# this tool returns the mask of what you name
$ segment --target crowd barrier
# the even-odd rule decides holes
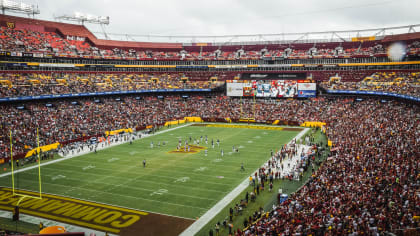
[[[0,102],[17,101],[39,100],[43,99],[64,98],[75,98],[89,96],[115,95],[133,94],[152,93],[157,93],[164,92],[162,93],[175,92],[211,92],[211,89],[151,89],[149,90],[137,90],[117,91],[95,92],[82,93],[62,94],[38,95],[40,96],[30,96],[12,97],[0,98]]]
[[[417,97],[405,95],[394,93],[386,92],[366,91],[346,90],[327,90],[325,91],[329,94],[344,94],[363,95],[372,95],[385,96],[389,96],[394,97],[401,98],[418,102],[420,102],[420,97]]]

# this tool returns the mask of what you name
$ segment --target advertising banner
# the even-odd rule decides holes
[[[301,72],[298,73],[245,73],[241,74],[241,79],[244,80],[268,80],[281,79],[285,80],[290,79],[294,80],[295,79],[306,79],[308,74]]]
[[[244,83],[227,83],[227,96],[243,96],[243,87]]]

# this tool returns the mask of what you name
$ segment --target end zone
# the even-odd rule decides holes
[[[147,232],[156,235],[170,235],[179,234],[195,221],[189,219],[147,212],[115,206],[77,199],[48,194],[43,194],[43,199],[27,198],[22,200],[19,205],[20,213],[39,217],[101,231],[124,235],[136,235],[140,232]],[[12,211],[20,199],[13,197],[12,188],[0,187],[0,210]],[[36,196],[36,192],[23,190],[19,190],[20,193],[32,196]],[[162,222],[168,227],[163,227],[151,222]]]

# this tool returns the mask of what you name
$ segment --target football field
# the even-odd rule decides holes
[[[142,211],[192,219],[196,219],[202,215],[269,159],[271,150],[276,151],[298,134],[300,130],[289,130],[271,126],[255,126],[237,125],[233,126],[223,125],[203,125],[199,124],[184,127],[136,140],[131,144],[127,143],[84,155],[61,161],[41,167],[42,185],[42,192],[133,209]],[[15,188],[38,191],[38,169],[36,168],[15,174]],[[11,187],[11,175],[0,178],[2,186]],[[185,152],[184,147],[186,139],[191,146],[189,151]],[[177,151],[178,140],[182,142],[181,149]],[[246,171],[240,169],[242,162]],[[199,144],[194,144],[194,140],[200,140]],[[204,139],[207,135],[207,145]],[[143,160],[147,162],[143,167]],[[234,146],[239,152],[234,151]],[[216,144],[219,138],[220,144]]]

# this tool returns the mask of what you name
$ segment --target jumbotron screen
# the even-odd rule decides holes
[[[316,84],[308,80],[249,80],[251,81],[243,80],[235,80],[233,81],[227,81],[227,96],[233,96],[240,97],[245,96],[266,97],[277,98],[310,97],[316,97]]]

